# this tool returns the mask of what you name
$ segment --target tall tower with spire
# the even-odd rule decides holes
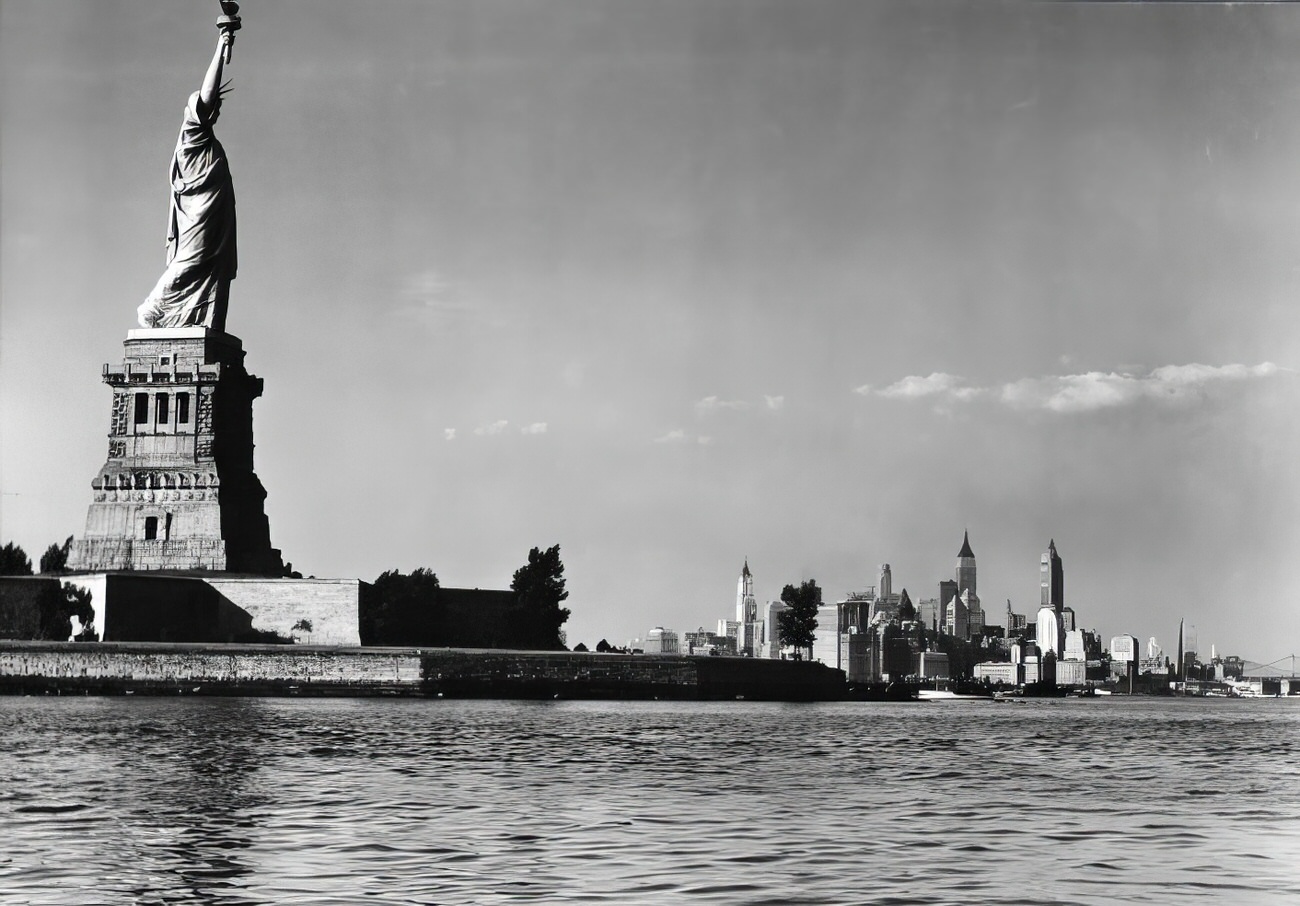
[[[976,595],[976,581],[977,575],[976,560],[969,542],[968,530],[964,535],[963,544],[958,555],[956,571],[956,577],[959,594],[969,591],[971,595]]]
[[[966,530],[963,539],[963,544],[959,552],[956,569],[956,584],[957,592],[968,613],[967,622],[967,637],[976,636],[982,632],[984,625],[984,616],[976,590],[977,580],[976,560],[969,542],[969,534]]]
[[[1040,583],[1041,589],[1040,608],[1036,622],[1036,642],[1044,655],[1050,651],[1057,659],[1062,658],[1064,651],[1065,627],[1063,621],[1063,568],[1062,561],[1056,550],[1053,539],[1040,559]]]
[[[1063,565],[1055,547],[1053,538],[1049,543],[1049,548],[1043,554],[1040,561],[1040,590],[1041,594],[1040,607],[1051,607],[1059,616],[1064,608],[1063,589]]]
[[[758,609],[753,589],[753,578],[746,559],[738,581],[736,611],[736,621],[741,624],[756,622],[758,618]]]

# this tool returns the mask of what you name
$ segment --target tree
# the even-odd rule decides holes
[[[311,634],[313,630],[313,625],[311,620],[307,619],[299,619],[292,627],[291,632],[302,632],[307,634],[309,644]]]
[[[596,644],[596,651],[599,653],[603,653],[611,651],[613,646],[605,639],[603,638]]]
[[[39,566],[40,574],[55,574],[67,572],[67,563],[73,538],[69,535],[63,545],[51,544],[40,559]]]
[[[812,579],[803,582],[798,588],[792,585],[786,585],[781,594],[781,599],[790,609],[781,613],[778,619],[780,643],[784,646],[790,646],[796,649],[796,656],[812,646],[817,625],[817,612],[822,600],[822,591]]]
[[[31,561],[20,546],[10,542],[0,549],[0,575],[11,576],[29,576],[33,574]]]
[[[588,652],[589,650],[585,643],[580,642],[574,646],[572,650],[575,652]]]
[[[517,638],[522,647],[550,650],[561,650],[565,648],[562,626],[570,614],[570,610],[559,605],[569,596],[565,587],[564,566],[560,558],[560,548],[558,544],[542,552],[536,547],[531,549],[527,564],[514,573],[511,588],[517,595],[518,632]]]
[[[38,638],[43,640],[66,641],[72,636],[72,617],[76,616],[84,628],[78,636],[79,640],[94,636],[90,629],[94,619],[94,610],[91,604],[92,594],[88,589],[68,583],[62,583],[61,588],[50,586],[43,589],[38,600],[38,608],[40,624]]]
[[[379,576],[363,599],[360,618],[361,641],[363,645],[442,645],[443,624],[438,598],[439,580],[429,568],[418,568],[407,576],[396,570],[389,570]]]
[[[911,600],[905,587],[901,592],[899,606],[899,618],[900,622],[910,622],[915,621],[917,615],[917,611],[915,606]]]

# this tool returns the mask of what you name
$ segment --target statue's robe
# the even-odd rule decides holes
[[[235,278],[237,266],[235,201],[232,181],[224,150],[212,131],[210,111],[203,111],[197,91],[189,98],[171,166],[171,201],[167,240],[167,268],[138,312],[140,323],[146,327],[175,327],[202,326],[224,331],[230,281]]]

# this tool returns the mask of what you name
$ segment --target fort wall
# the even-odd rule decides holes
[[[462,649],[341,648],[320,646],[196,645],[153,643],[85,643],[0,641],[0,692],[35,694],[69,694],[356,695],[391,694],[492,698],[672,699],[837,700],[845,697],[844,674],[817,663],[736,658]]]

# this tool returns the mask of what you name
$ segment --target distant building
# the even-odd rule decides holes
[[[1071,629],[1066,631],[1064,658],[1068,660],[1086,661],[1087,655],[1085,640],[1085,631],[1077,629]]]
[[[1011,646],[1011,663],[1018,666],[1018,675],[1020,683],[1029,684],[1038,682],[1042,675],[1042,654],[1036,643],[1028,642],[1022,645],[1017,643]]]
[[[1040,607],[1050,607],[1059,613],[1064,608],[1063,581],[1063,563],[1055,547],[1053,538],[1049,543],[1049,549],[1041,556],[1040,567]]]
[[[1039,655],[1029,655],[1024,658],[1020,665],[1020,675],[1023,683],[1027,685],[1039,682],[1042,677],[1042,663]]]
[[[1063,607],[1060,612],[1063,631],[1067,633],[1075,631],[1077,627],[1075,617],[1075,613],[1073,609],[1069,607]]]
[[[937,633],[941,624],[940,619],[942,608],[939,598],[931,598],[920,601],[917,607],[917,618],[928,632]]]
[[[960,596],[955,595],[947,604],[945,610],[945,633],[955,638],[964,640],[969,637],[969,611],[966,604]]]
[[[654,627],[647,635],[643,647],[644,653],[675,654],[680,653],[680,641],[677,633],[660,627]]]
[[[1058,659],[1062,657],[1065,648],[1064,597],[1063,564],[1052,539],[1040,560],[1040,607],[1036,622],[1036,640],[1039,648],[1045,655],[1049,653]],[[1070,616],[1072,622],[1073,616],[1072,610]]]
[[[948,679],[950,675],[949,658],[947,652],[931,651],[918,652],[914,674],[923,679]]]
[[[1014,613],[1012,610],[1010,599],[1007,599],[1007,605],[1005,631],[1008,638],[1019,635],[1027,630],[1027,616]]]
[[[969,543],[968,531],[964,535],[963,544],[958,555],[956,577],[959,593],[969,590],[973,595],[976,591],[977,575],[976,560]]]
[[[790,608],[780,600],[768,602],[763,612],[765,617],[761,622],[762,626],[759,649],[756,656],[772,659],[780,659],[782,651],[779,634],[780,616]]]
[[[875,600],[874,594],[866,593],[849,594],[846,599],[837,602],[839,613],[839,628],[841,632],[850,631],[854,629],[864,630],[870,623],[872,618],[872,606]]]
[[[948,612],[948,607],[952,600],[960,594],[960,589],[956,580],[944,580],[939,583],[939,595],[940,611],[938,615],[938,632],[947,633],[947,628],[950,622]]]
[[[973,669],[974,678],[978,681],[985,681],[995,685],[1006,685],[1015,686],[1020,684],[1020,665],[1004,662],[984,662],[975,665]]]
[[[729,641],[724,635],[720,637],[717,633],[705,631],[702,626],[696,631],[689,631],[683,634],[682,643],[683,653],[705,655],[715,652],[720,653],[728,649]]]
[[[1036,644],[1040,651],[1059,656],[1064,648],[1064,633],[1060,623],[1060,616],[1052,607],[1044,606],[1039,611],[1036,623]]]
[[[985,620],[983,612],[980,606],[978,597],[968,590],[961,595],[962,603],[967,607],[967,639],[981,638],[985,625]]]
[[[759,623],[759,610],[754,593],[753,577],[746,559],[737,583],[736,609],[735,653],[752,656],[757,654],[764,632]]]
[[[753,590],[753,578],[746,559],[738,581],[736,611],[736,623],[755,622],[758,618],[758,608]]]
[[[1120,635],[1112,638],[1110,644],[1110,654],[1112,662],[1136,662],[1139,658],[1138,640],[1130,635]]]
[[[967,609],[967,634],[964,638],[976,637],[982,633],[986,621],[977,592],[977,569],[975,556],[969,542],[969,534],[965,531],[962,547],[959,551],[956,572],[958,591]]]
[[[823,604],[818,607],[817,624],[814,634],[811,659],[837,669],[846,669],[841,663],[840,628],[840,609],[836,603]]]
[[[1055,664],[1057,685],[1078,687],[1086,685],[1087,681],[1086,661],[1066,658],[1066,659],[1057,660]]]
[[[873,632],[854,629],[840,633],[840,669],[844,670],[848,683],[864,683],[873,682],[877,680],[873,647]]]
[[[717,635],[726,639],[731,652],[736,653],[741,653],[738,643],[741,624],[733,620],[724,620],[718,621]]]

